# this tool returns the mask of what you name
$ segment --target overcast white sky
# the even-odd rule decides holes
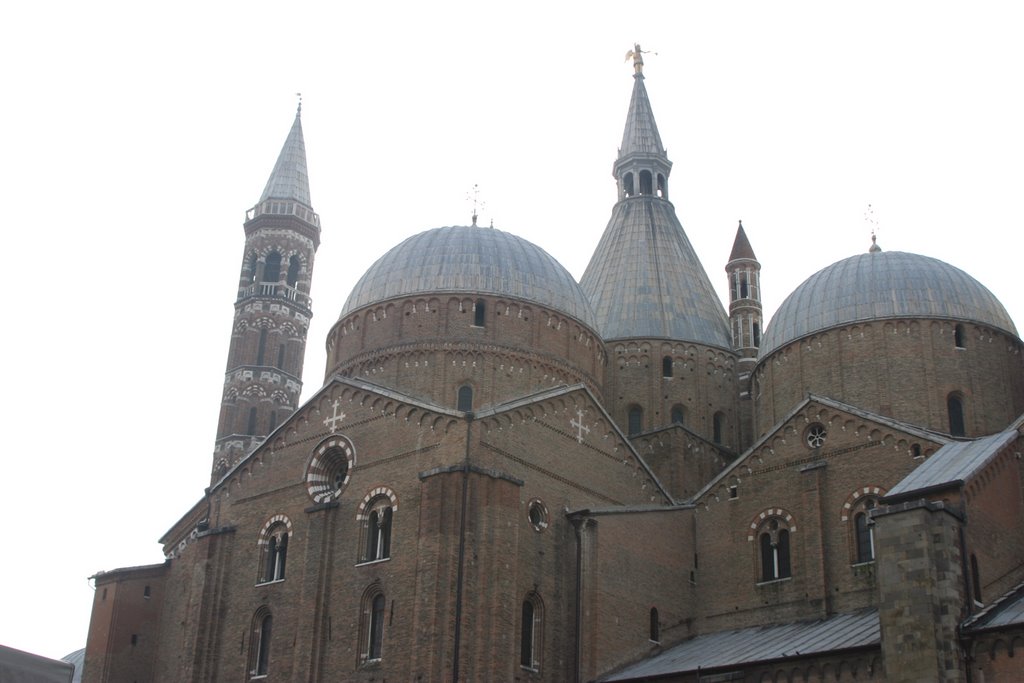
[[[480,184],[481,220],[540,244],[579,278],[608,220],[616,194],[611,174],[633,82],[623,56],[636,40],[647,50],[645,75],[660,132],[674,165],[669,185],[677,212],[719,292],[738,218],[761,261],[766,314],[811,273],[870,246],[865,206],[874,204],[881,247],[936,256],[973,274],[1000,298],[1019,325],[1024,325],[1020,259],[1024,96],[1024,5],[1016,2],[645,2],[446,3],[92,2],[12,3],[0,23],[0,185],[3,201],[7,382],[0,399],[5,428],[0,503],[6,522],[0,581],[7,590],[0,618],[0,643],[57,658],[84,645],[93,593],[86,578],[100,570],[162,561],[158,539],[201,495],[207,483],[242,248],[244,211],[256,203],[290,126],[300,91],[313,201],[324,228],[313,283],[314,315],[306,357],[305,396],[322,384],[325,335],[361,272],[399,240],[427,228],[469,222],[468,191]]]

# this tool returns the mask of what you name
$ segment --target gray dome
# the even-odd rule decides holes
[[[962,270],[934,258],[903,252],[877,252],[857,255],[835,263],[814,274],[794,290],[778,309],[767,328],[761,344],[759,357],[764,358],[777,349],[804,336],[833,327],[854,322],[890,318],[920,318],[974,321],[1017,336],[1016,328],[1002,304],[988,289]]]
[[[437,228],[412,236],[394,247],[372,265],[357,283],[342,309],[341,317],[369,304],[415,294],[458,293],[506,296],[534,302],[578,319],[596,330],[595,318],[588,301],[575,280],[561,264],[542,249],[524,239],[497,229],[461,226]]]

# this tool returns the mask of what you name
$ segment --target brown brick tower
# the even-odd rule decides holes
[[[311,207],[300,104],[294,122],[258,204],[247,212],[244,227],[246,236],[227,363],[224,389],[213,461],[213,478],[217,479],[294,412],[299,401],[304,353],[311,312],[310,286],[315,252],[319,244],[320,230],[319,217]]]
[[[749,444],[753,441],[751,417],[752,413],[750,386],[751,373],[756,363],[763,327],[760,281],[760,266],[740,220],[730,256],[725,268],[729,283],[729,314],[732,333],[733,347],[739,357],[737,364],[737,378],[740,390],[740,425],[743,445]]]

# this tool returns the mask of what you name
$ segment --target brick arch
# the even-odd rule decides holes
[[[257,545],[266,545],[269,541],[270,535],[269,533],[272,528],[280,524],[283,524],[289,537],[293,535],[293,528],[291,520],[285,514],[277,514],[268,519],[263,526],[261,530],[257,541]]]
[[[797,529],[794,518],[789,512],[782,508],[774,507],[769,507],[764,510],[753,517],[748,527],[748,533],[747,540],[752,543],[755,539],[755,533],[767,520],[774,517],[784,521],[787,526],[790,533],[795,533]]]
[[[358,521],[366,521],[368,512],[371,502],[383,496],[388,498],[394,511],[398,511],[398,498],[394,491],[389,487],[385,486],[377,486],[366,493],[357,508],[355,519]]]
[[[884,487],[875,485],[868,485],[856,489],[848,495],[843,504],[840,513],[840,518],[843,523],[848,521],[850,512],[860,499],[866,496],[880,498],[885,496],[888,490]]]

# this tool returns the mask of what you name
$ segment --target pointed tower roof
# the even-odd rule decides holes
[[[619,189],[619,202],[614,206],[611,218],[580,283],[596,314],[599,329],[604,339],[633,338],[665,338],[694,342],[727,349],[731,348],[728,319],[704,269],[668,200],[667,179],[671,166],[661,142],[643,81],[641,51],[637,45],[633,55],[635,70],[633,91],[621,148],[613,170]]]
[[[757,260],[753,250],[746,235],[741,221],[739,221],[739,225],[729,259],[729,262],[742,259]]]
[[[300,103],[293,124],[260,199],[261,203],[268,199],[281,199],[295,201],[307,207],[312,208],[310,196],[305,149],[301,120],[301,101]]]

